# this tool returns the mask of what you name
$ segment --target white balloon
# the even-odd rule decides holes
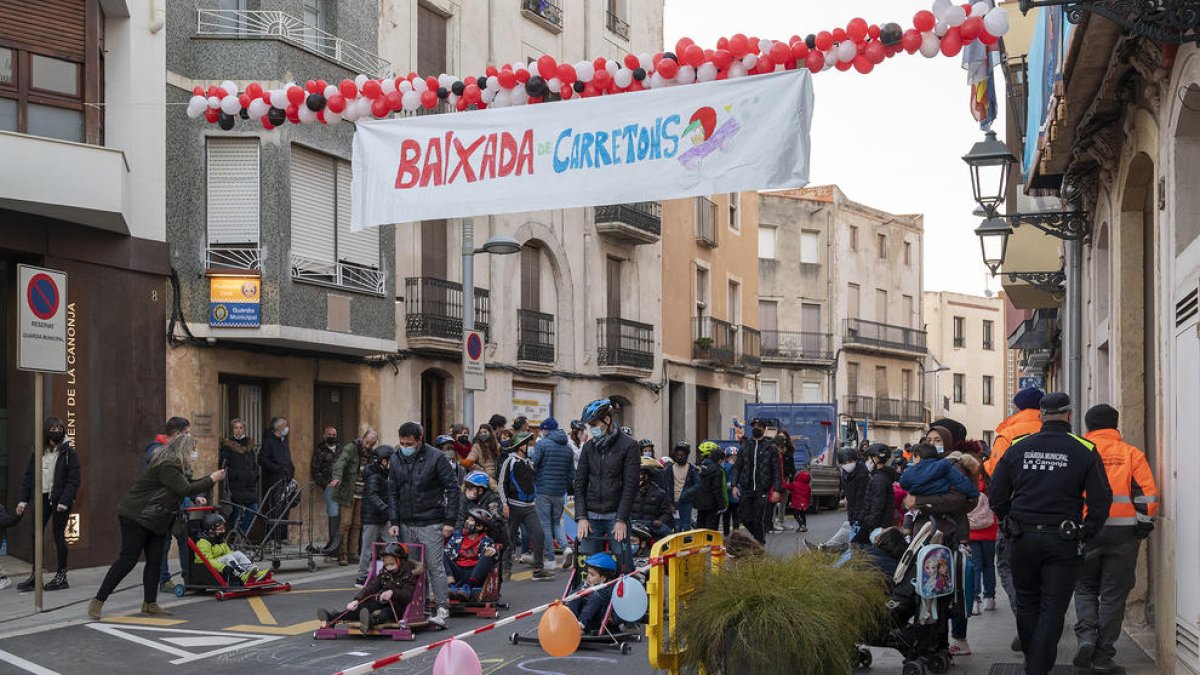
[[[938,20],[935,25],[934,32],[937,37],[941,37],[945,35],[948,31],[949,25],[943,20]]]
[[[365,82],[370,79],[367,75],[363,74],[359,74],[353,79],[357,87],[360,91],[362,87]]]
[[[944,20],[946,12],[953,6],[952,0],[934,0],[932,8],[932,12],[937,20]]]
[[[187,106],[187,116],[193,119],[199,117],[204,111],[207,106],[207,100],[202,96],[198,95],[191,97]]]
[[[764,38],[759,40],[759,49],[761,54],[768,54],[774,41]]]
[[[419,93],[414,90],[410,90],[402,95],[402,106],[404,110],[411,112],[416,110],[421,104],[421,97]]]
[[[653,55],[649,53],[642,53],[638,55],[640,67],[648,71],[653,68]]]
[[[588,61],[581,61],[575,65],[576,74],[578,80],[586,83],[591,81],[594,75],[595,71],[593,63]]]
[[[397,86],[397,90],[402,94],[413,91],[413,87],[411,82],[406,79],[402,79]]]
[[[235,115],[240,111],[241,107],[237,97],[233,95],[228,95],[220,101],[220,109],[224,112],[230,115]]]
[[[615,76],[618,71],[621,67],[614,61],[607,61],[605,64],[605,68],[609,73],[611,75]]]
[[[741,62],[747,71],[752,70],[758,63],[758,56],[754,54],[748,54],[743,57]]]
[[[689,84],[695,81],[696,77],[696,72],[695,68],[689,65],[683,65],[678,68],[678,71],[675,80],[681,84]]]
[[[335,113],[327,109],[324,114],[326,125],[335,125],[342,121],[343,117],[343,113]]]
[[[554,77],[547,82],[547,86],[550,92],[555,94],[559,93],[562,87],[562,83],[560,79],[556,77]]]
[[[715,80],[718,74],[717,67],[712,62],[704,62],[696,71],[696,77],[699,82],[707,82]],[[682,66],[680,70],[682,71]]]
[[[412,87],[415,92],[419,94],[423,93],[428,90],[428,86],[426,82],[422,78],[417,78],[412,81]]]
[[[971,16],[984,17],[992,8],[991,3],[984,0],[972,4],[970,14]]]
[[[833,67],[838,61],[838,57],[836,49],[825,53],[825,68]]]
[[[395,82],[390,78],[386,78],[380,81],[380,86],[382,94],[385,95],[397,90],[396,89]]]
[[[327,85],[323,92],[324,97],[327,99],[336,94],[339,94],[339,88],[335,85]]]
[[[368,118],[371,114],[372,100],[365,97],[358,97],[355,101],[356,114],[358,118]]]
[[[629,87],[633,79],[633,74],[631,70],[626,68],[621,68],[613,77],[614,81],[619,88],[624,88]]]
[[[439,76],[438,80],[440,86],[445,88],[450,89],[454,83],[456,78],[444,73]]]
[[[251,119],[258,120],[268,112],[270,106],[260,98],[252,100],[248,108],[248,114]]]
[[[277,89],[271,91],[270,96],[271,105],[276,108],[283,110],[286,110],[288,103],[286,92],[282,90]]]
[[[495,90],[499,88],[499,83],[498,76],[488,76],[486,80],[487,86],[485,90]]]
[[[341,115],[343,120],[350,122],[355,122],[359,118],[357,105],[355,105],[353,101],[349,101],[346,108]]]
[[[659,73],[656,72],[647,79],[650,88],[655,89],[665,87],[667,84],[667,80],[662,77]]]
[[[856,44],[853,42],[848,40],[838,44],[836,51],[838,60],[845,62],[851,62],[858,53]]]
[[[983,19],[985,28],[989,34],[997,37],[1001,37],[1007,33],[1009,29],[1009,21],[1007,13],[1005,9],[997,7],[988,12]]]
[[[502,89],[496,92],[495,97],[491,104],[492,107],[503,108],[511,105],[511,91]]]
[[[236,97],[239,92],[237,86],[234,82],[230,80],[226,80],[221,83],[220,87],[226,90],[227,94],[231,95]]]
[[[937,36],[933,32],[927,32],[922,33],[922,42],[919,49],[921,54],[927,58],[932,58],[938,55],[940,51],[940,42]]]
[[[497,96],[498,88],[493,88],[489,86],[489,87],[481,92],[481,98],[484,103],[491,104]]]
[[[966,19],[966,11],[960,6],[955,5],[946,11],[945,18],[945,22],[951,27],[960,26]]]
[[[215,96],[211,96],[206,99],[207,106],[210,108],[217,109],[220,109],[221,99]]]
[[[317,120],[317,113],[308,109],[305,105],[299,106],[297,115],[301,122],[301,123],[306,125],[311,124]]]
[[[523,86],[517,86],[512,91],[510,97],[513,105],[524,105],[528,103],[529,96],[526,90]]]
[[[746,76],[748,74],[747,70],[743,64],[735,61],[730,67],[728,71],[728,77],[732,79]]]

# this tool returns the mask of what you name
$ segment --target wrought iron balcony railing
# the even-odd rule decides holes
[[[523,11],[534,16],[560,30],[563,25],[563,11],[561,6],[557,0],[522,0],[522,7]]]
[[[711,363],[715,365],[727,366],[735,364],[737,348],[737,333],[735,328],[731,323],[709,316],[693,317],[693,358]]]
[[[594,210],[595,223],[598,231],[603,234],[612,234],[622,238],[634,240],[638,243],[652,243],[658,240],[661,235],[661,204],[657,202],[637,202],[631,203],[597,206]]]
[[[545,363],[553,363],[555,359],[554,336],[554,315],[523,309],[518,309],[518,360]]]
[[[384,271],[351,263],[319,261],[292,254],[291,261],[291,277],[299,281],[357,290],[378,295],[384,294],[387,275]]]
[[[762,357],[767,358],[802,360],[807,359],[816,360],[828,360],[833,358],[832,334],[812,332],[768,331],[762,331]]]
[[[872,397],[853,395],[848,395],[845,397],[846,403],[845,408],[845,412],[853,418],[866,419],[873,419],[876,413],[874,398]]]
[[[462,284],[431,277],[411,277],[406,279],[405,305],[406,315],[406,333],[408,337],[427,337],[462,340],[463,334],[463,293]],[[475,328],[490,337],[490,297],[487,290],[476,288],[474,298],[474,314]]]
[[[742,325],[738,331],[740,338],[740,347],[738,355],[738,364],[741,368],[751,372],[760,372],[762,363],[761,352],[761,331]]]
[[[619,318],[599,318],[597,322],[598,362],[601,367],[624,367],[648,371],[654,370],[654,329],[652,325]]]
[[[857,319],[844,319],[843,324],[843,340],[848,345],[865,345],[906,351],[923,354],[927,352],[926,332],[906,327]]]
[[[607,25],[608,31],[623,39],[629,39],[629,23],[625,21],[611,11],[607,11]]]

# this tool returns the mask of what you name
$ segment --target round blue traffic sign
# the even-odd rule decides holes
[[[482,355],[483,346],[481,336],[477,333],[471,333],[468,337],[466,343],[467,354],[472,361],[478,361]]]
[[[51,277],[40,272],[32,277],[27,288],[27,302],[34,315],[41,320],[49,320],[58,312],[60,301],[59,289]]]

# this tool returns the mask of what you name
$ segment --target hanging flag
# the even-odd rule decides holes
[[[999,62],[1000,55],[998,44],[985,45],[981,42],[974,42],[963,49],[963,67],[967,72],[970,95],[969,106],[973,117],[984,131],[989,130],[997,116],[997,101],[995,87],[995,67]]]

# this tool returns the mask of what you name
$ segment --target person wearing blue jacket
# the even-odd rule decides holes
[[[679,441],[671,451],[672,464],[665,470],[661,472],[661,485],[672,505],[675,512],[674,532],[682,532],[691,529],[693,501],[695,496],[701,487],[699,470],[688,461],[691,449],[687,442]]]
[[[565,495],[575,482],[575,462],[574,453],[568,443],[566,434],[552,416],[540,423],[539,430],[541,435],[532,452],[531,457],[535,472],[535,508],[544,532],[544,564],[546,569],[554,570],[557,566],[554,550],[554,542],[556,538],[565,544],[566,540],[561,527]],[[568,546],[563,550],[565,567],[572,553]]]
[[[938,458],[937,450],[933,445],[923,443],[916,446],[915,453],[921,460],[917,463],[909,466],[900,478],[900,486],[913,495],[925,496],[943,494],[955,490],[972,499],[977,499],[979,495],[978,489],[951,461]]]

